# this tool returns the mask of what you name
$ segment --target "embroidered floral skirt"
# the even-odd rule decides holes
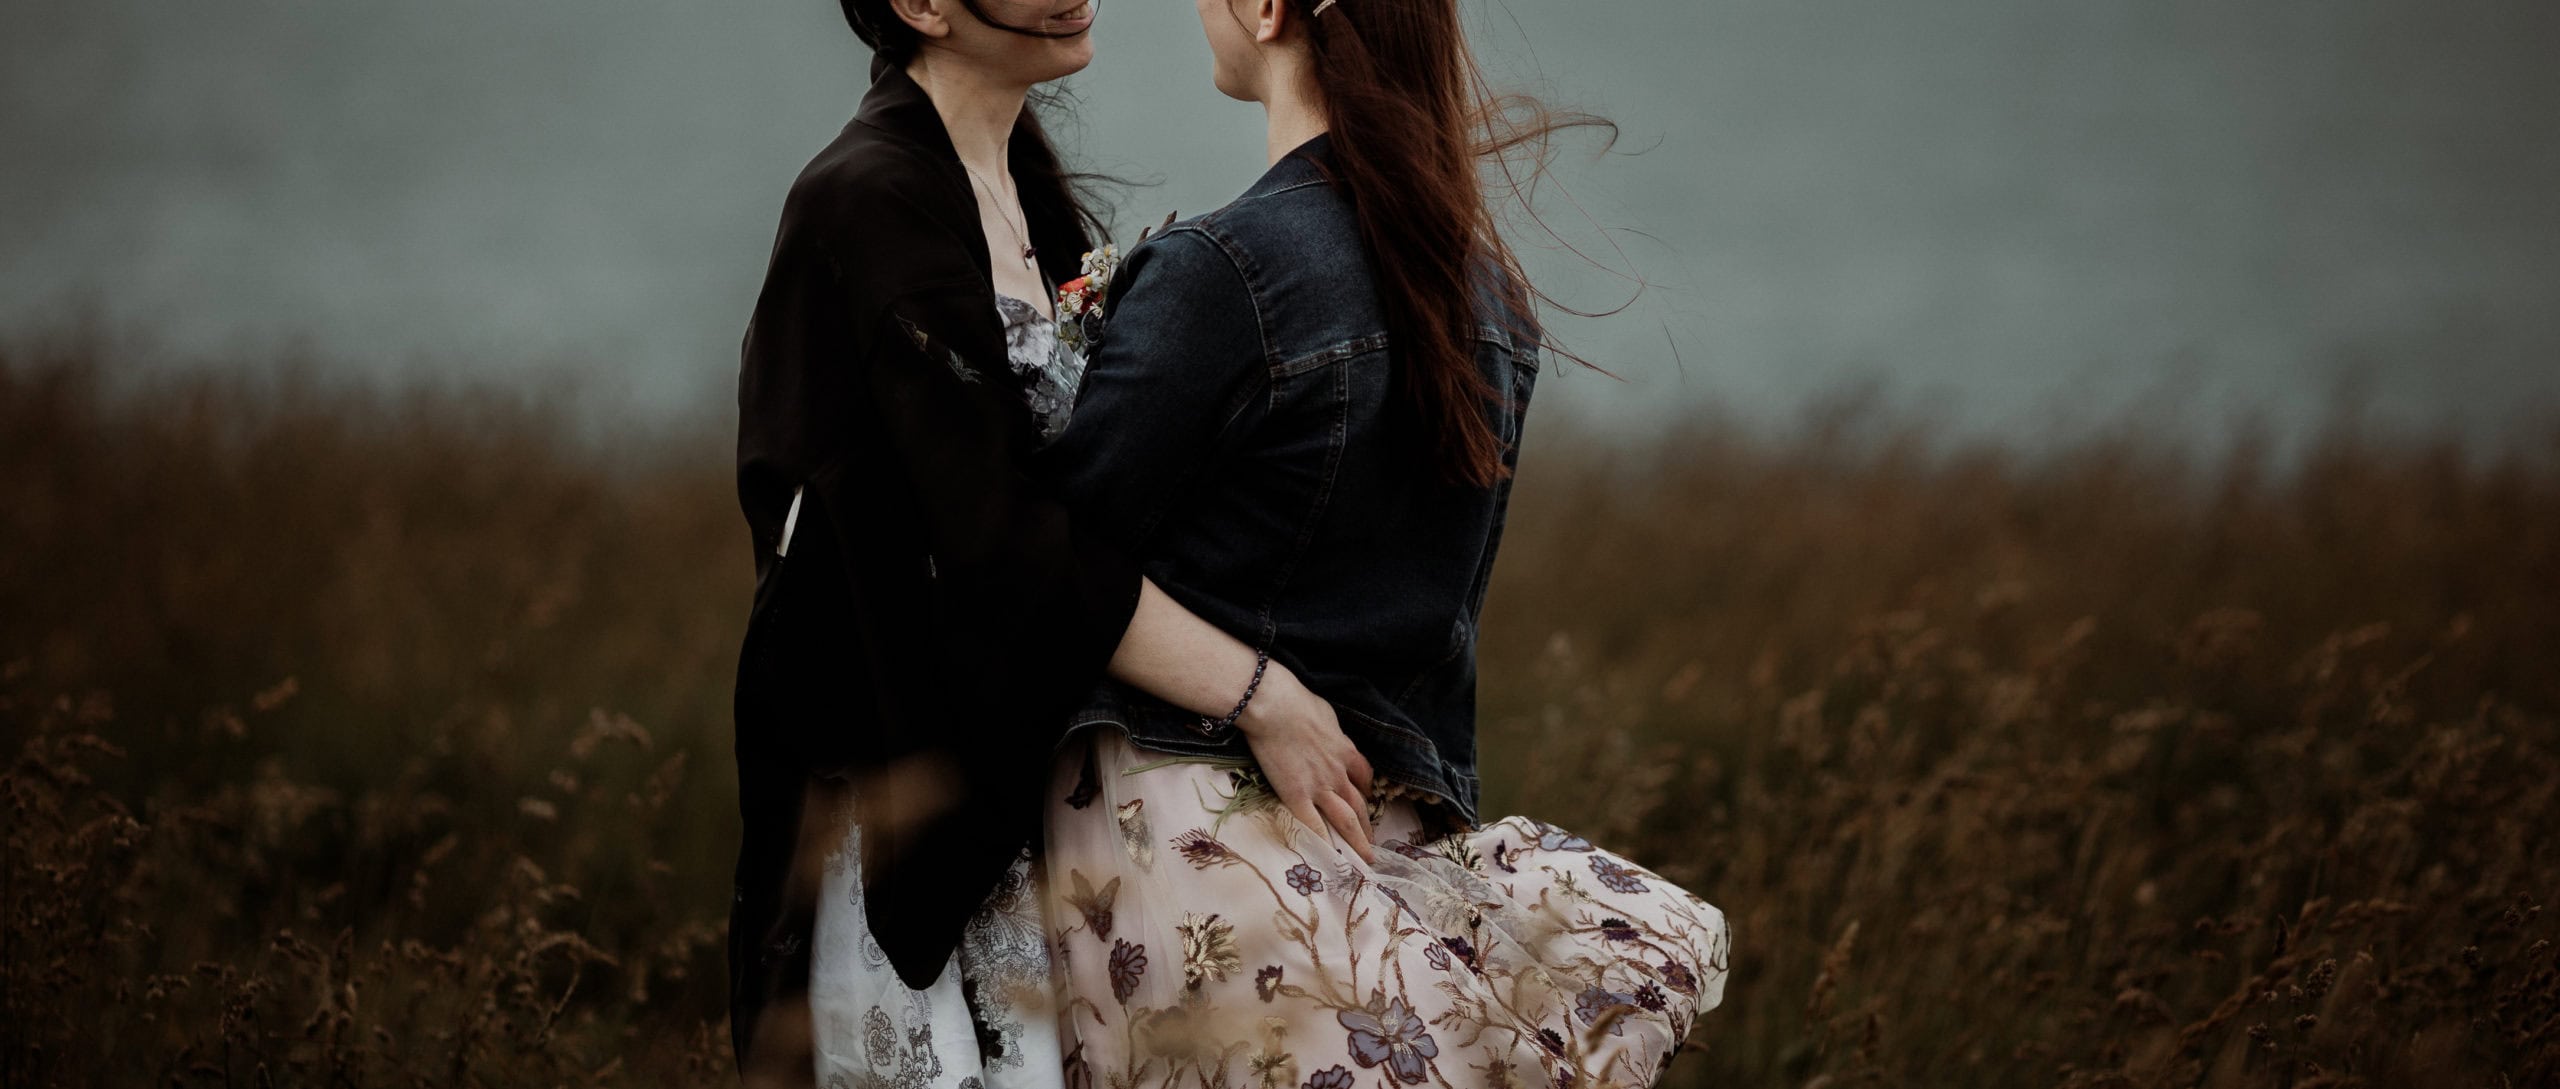
[[[1043,851],[1023,859],[972,920],[954,965],[929,993],[907,990],[860,931],[858,869],[831,870],[811,967],[820,1084],[837,1087],[1133,1089],[1388,1089],[1427,1085],[1468,1089],[1645,1087],[1653,1084],[1697,1017],[1721,1002],[1731,938],[1721,911],[1642,867],[1555,826],[1515,816],[1439,840],[1415,842],[1421,823],[1409,800],[1372,806],[1380,859],[1374,867],[1289,815],[1249,766],[1137,750],[1117,728],[1095,727],[1070,736],[1053,776]]]

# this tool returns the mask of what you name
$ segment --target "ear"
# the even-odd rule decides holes
[[[946,8],[957,0],[890,0],[890,6],[899,19],[926,38],[935,39],[946,37],[953,31]]]
[[[1270,44],[1278,41],[1293,27],[1297,14],[1289,9],[1289,0],[1256,0],[1257,5],[1256,42],[1260,44]]]

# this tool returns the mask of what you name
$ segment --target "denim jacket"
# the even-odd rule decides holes
[[[1506,510],[1510,481],[1481,489],[1444,483],[1389,389],[1397,354],[1389,341],[1368,254],[1349,205],[1322,173],[1330,139],[1321,135],[1281,159],[1239,199],[1210,214],[1175,223],[1134,248],[1116,274],[1069,425],[1039,456],[1053,463],[1070,505],[1119,533],[1163,591],[1213,624],[1269,652],[1336,708],[1343,728],[1381,779],[1450,807],[1440,816],[1473,824],[1479,795],[1474,725],[1477,625]],[[1487,409],[1511,465],[1537,369],[1535,326],[1496,303],[1495,283],[1482,281],[1471,343],[1494,397]],[[1241,735],[1206,736],[1193,715],[1128,686],[1105,680],[1069,726],[1122,725],[1141,749],[1249,758]]]

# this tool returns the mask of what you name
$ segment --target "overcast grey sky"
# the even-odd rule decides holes
[[[2359,368],[2385,415],[2491,431],[2523,405],[2560,397],[2560,6],[2544,0],[1935,0],[1464,0],[1488,64],[1506,81],[1618,119],[1635,155],[1572,161],[1559,176],[1578,203],[1545,210],[1577,245],[1616,242],[1655,287],[1626,316],[1565,326],[1575,345],[1628,382],[1577,373],[1548,386],[1541,410],[1646,424],[1714,408],[1744,420],[1786,421],[1805,398],[1863,374],[1973,432],[2033,438],[2148,398],[2207,428],[2251,404],[2297,423],[2317,413],[2339,367]],[[263,359],[285,343],[362,373],[519,376],[573,363],[602,371],[607,426],[644,426],[655,413],[732,411],[737,346],[787,181],[851,114],[866,62],[829,0],[207,0],[3,0],[9,32],[0,36],[0,334],[48,327],[85,305],[194,359]],[[1259,112],[1211,92],[1197,21],[1187,0],[1106,0],[1074,142],[1086,165],[1160,182],[1124,196],[1122,228],[1220,204],[1262,170]],[[1532,264],[1583,304],[1613,303],[1624,287],[1560,258]]]

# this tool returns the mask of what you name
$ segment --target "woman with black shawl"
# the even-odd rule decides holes
[[[964,934],[997,926],[990,903],[1021,892],[1054,747],[1070,710],[1106,676],[1230,726],[1249,715],[1262,736],[1284,735],[1333,782],[1324,820],[1365,855],[1368,767],[1323,701],[1287,670],[1166,598],[1108,541],[1117,535],[1072,517],[1031,467],[1042,424],[1026,405],[1025,385],[1042,377],[1009,350],[1009,334],[1049,318],[1055,285],[1078,274],[1089,222],[1025,98],[1031,88],[1089,62],[1091,8],[1078,0],[841,0],[858,35],[875,50],[872,86],[851,123],[807,165],[787,194],[765,284],[742,343],[738,482],[758,572],[734,701],[742,831],[730,930],[733,1043],[750,1080],[809,1081],[812,1046],[893,1035],[894,1070],[942,1069],[931,1045],[879,1024],[813,1022],[808,995],[821,892],[852,887],[826,908],[852,907],[871,966],[945,1007],[931,1012],[947,1042],[962,981],[946,973]],[[1002,1040],[988,1038],[990,1065],[1003,1065]]]

